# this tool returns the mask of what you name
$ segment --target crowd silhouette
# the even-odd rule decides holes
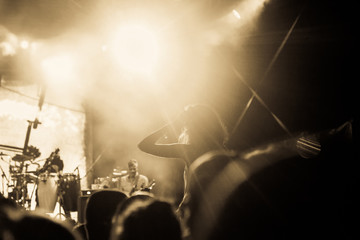
[[[81,236],[75,232],[72,231],[72,225],[67,222],[62,221],[52,218],[49,216],[34,211],[32,212],[24,210],[11,200],[7,199],[2,196],[0,198],[0,239],[9,240],[19,240],[32,239],[45,240],[49,239],[62,240],[82,240]]]

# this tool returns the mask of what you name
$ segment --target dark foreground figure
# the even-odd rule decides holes
[[[199,240],[234,239],[355,239],[356,229],[355,219],[356,171],[355,164],[358,157],[358,149],[353,135],[351,122],[347,122],[340,127],[319,133],[306,135],[258,147],[242,154],[227,152],[211,152],[202,156],[193,163],[190,169],[190,197],[187,202],[187,206],[191,213],[187,223],[191,233],[190,239]]]

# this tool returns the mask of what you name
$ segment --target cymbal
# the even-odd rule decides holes
[[[121,177],[126,175],[129,173],[125,170],[123,171],[113,171],[112,175],[113,173],[113,176]]]
[[[8,163],[9,163],[10,159],[9,156],[10,158],[10,156],[1,152],[0,155],[0,159]]]
[[[12,159],[12,160],[22,162],[20,161],[24,161],[31,160],[33,157],[25,155],[16,154]]]

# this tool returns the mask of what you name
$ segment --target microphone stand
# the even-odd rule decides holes
[[[0,168],[2,172],[2,195],[4,195],[4,180],[5,178],[8,184],[9,181],[2,167],[1,166],[0,164]],[[3,160],[3,158],[1,155],[1,160]]]
[[[103,152],[99,154],[97,158],[88,169],[86,172],[86,173],[83,177],[83,178],[86,177],[89,172],[92,171],[95,165],[101,158],[104,151]]]
[[[79,166],[78,166],[73,170],[73,174],[77,169],[77,179],[79,182],[80,184],[80,177]],[[80,189],[80,188],[79,187],[79,189]]]
[[[80,176],[79,165],[74,169],[73,173],[74,172],[77,170],[77,180],[76,178],[77,186],[77,191],[78,189],[77,193],[79,197],[80,196],[81,190],[81,181]]]

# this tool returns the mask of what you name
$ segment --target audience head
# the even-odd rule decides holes
[[[166,240],[182,240],[182,233],[179,220],[176,215],[173,207],[169,202],[158,200],[148,196],[138,196],[140,195],[128,198],[128,202],[120,208],[118,214],[114,220],[111,236],[111,240]]]
[[[86,229],[90,240],[97,239],[108,239],[111,230],[112,218],[116,211],[118,205],[127,199],[127,195],[122,192],[115,190],[103,190],[95,192],[90,196],[86,204],[85,216],[86,224]]]
[[[122,212],[126,210],[133,202],[138,201],[145,201],[149,200],[154,199],[154,195],[151,193],[142,191],[139,191],[135,192],[129,197],[117,206],[117,209],[113,219],[113,223],[122,213]]]
[[[18,204],[13,200],[5,197],[0,193],[0,209],[3,208],[11,207],[12,208],[20,208]]]
[[[80,236],[76,233],[73,233],[70,225],[64,223],[51,218],[46,215],[41,215],[34,212],[26,211],[22,209],[18,209],[10,207],[2,210],[0,222],[0,239],[5,239],[20,240],[27,239],[48,240],[46,239],[63,240],[65,239],[70,240],[79,240]]]

